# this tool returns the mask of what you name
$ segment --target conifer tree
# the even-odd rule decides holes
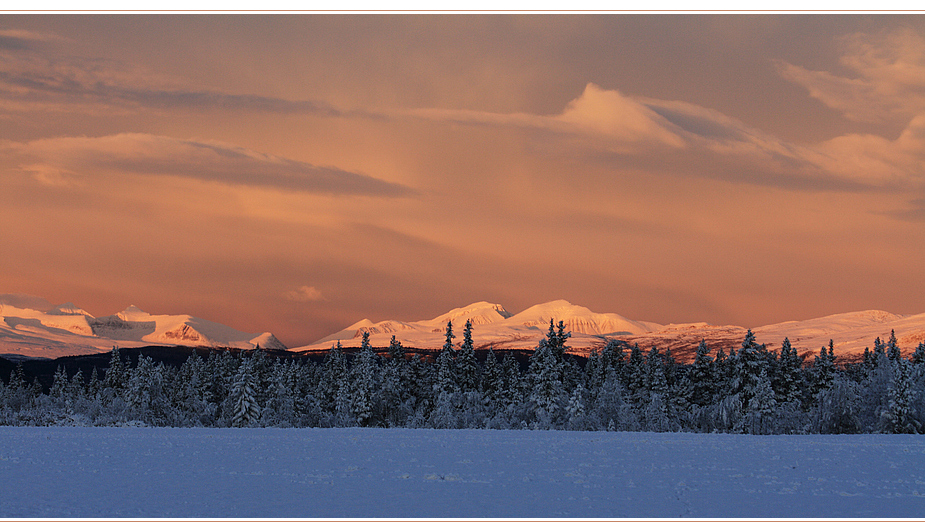
[[[698,346],[690,373],[690,380],[692,388],[690,402],[698,406],[703,407],[709,405],[712,401],[714,394],[713,367],[712,369],[713,359],[709,354],[711,351],[703,338]]]
[[[894,363],[895,371],[888,392],[888,401],[887,408],[881,413],[881,430],[888,433],[901,434],[913,434],[922,430],[922,424],[917,420],[914,405],[915,394],[908,361],[901,359],[897,359]]]
[[[494,353],[493,348],[489,347],[481,377],[481,390],[484,397],[488,402],[492,409],[496,409],[502,401],[502,392],[504,384],[502,379],[501,368]]]
[[[475,357],[472,335],[472,325],[470,320],[467,320],[465,326],[463,335],[464,339],[456,358],[456,381],[459,391],[463,393],[473,392],[478,390],[479,376],[479,368],[478,363]]]
[[[781,403],[796,403],[802,401],[802,373],[801,369],[802,361],[799,357],[795,348],[793,348],[788,338],[784,338],[778,359],[777,370],[772,385],[776,396]]]
[[[895,330],[891,330],[890,338],[887,344],[887,357],[889,360],[894,362],[899,360],[901,357],[901,352],[897,344],[897,340],[895,334]]]
[[[917,347],[914,352],[911,359],[912,363],[917,366],[925,364],[925,342],[921,342]]]
[[[812,394],[814,398],[821,392],[829,387],[834,379],[836,371],[834,349],[832,340],[830,340],[828,350],[822,348],[819,355],[815,358],[813,366],[813,379]]]
[[[368,332],[364,332],[361,349],[354,361],[350,371],[350,386],[351,410],[355,420],[361,426],[376,426],[380,420],[379,395],[381,388],[381,377],[378,362],[378,357],[370,345]]]
[[[529,408],[535,419],[538,427],[546,429],[552,428],[562,414],[567,398],[564,393],[561,381],[561,364],[545,340],[541,340],[539,345],[532,355],[528,372],[528,382],[530,383]]]
[[[232,416],[231,425],[235,427],[254,427],[260,418],[260,408],[257,402],[256,391],[256,379],[253,373],[253,364],[251,359],[244,359],[238,369],[229,397],[232,404]]]
[[[752,396],[748,404],[748,408],[745,420],[746,426],[746,432],[753,434],[769,434],[773,432],[774,422],[777,406],[777,402],[775,398],[773,389],[765,368],[762,368]]]

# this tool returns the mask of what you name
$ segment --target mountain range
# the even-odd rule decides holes
[[[700,341],[705,340],[715,353],[721,348],[727,351],[740,347],[748,329],[740,326],[693,323],[663,325],[644,321],[635,321],[614,313],[597,313],[562,299],[531,307],[514,315],[497,304],[482,302],[456,309],[430,320],[411,322],[388,320],[375,323],[363,320],[309,345],[293,349],[299,351],[328,349],[338,341],[345,347],[359,346],[364,332],[368,332],[373,347],[387,347],[393,334],[406,346],[422,349],[439,349],[444,343],[447,323],[452,321],[456,344],[462,340],[462,329],[467,319],[473,323],[473,338],[476,348],[492,348],[500,352],[506,349],[533,349],[548,331],[550,318],[557,324],[561,320],[572,336],[567,343],[575,353],[587,354],[592,349],[600,349],[610,340],[617,340],[628,346],[638,343],[646,351],[654,346],[662,350],[670,348],[678,362],[690,362]],[[901,350],[908,356],[925,338],[925,313],[905,316],[877,310],[844,313],[801,321],[790,321],[753,328],[757,340],[771,350],[778,349],[786,337],[803,357],[811,357],[832,340],[838,361],[849,362],[859,360],[865,348],[872,348],[877,337],[885,343],[894,330]]]
[[[284,345],[271,333],[255,334],[242,332],[221,324],[188,315],[152,315],[132,305],[117,314],[98,318],[71,303],[54,306],[45,305],[41,298],[6,295],[0,298],[0,354],[55,358],[63,356],[88,354],[108,351],[114,346],[131,348],[152,345],[175,345],[253,349],[258,346],[271,349],[286,349]]]
[[[438,349],[444,344],[447,324],[452,323],[456,344],[461,343],[466,320],[472,322],[475,347],[481,349],[493,348],[500,353],[507,349],[533,349],[547,333],[550,321],[562,322],[571,336],[567,343],[576,354],[584,354],[601,348],[612,339],[629,346],[636,344],[647,351],[652,346],[670,350],[678,362],[690,362],[700,340],[705,340],[714,352],[738,348],[748,330],[744,327],[703,323],[667,324],[632,320],[615,313],[598,313],[564,300],[557,300],[531,307],[514,315],[497,303],[479,302],[421,321],[386,320],[377,322],[364,319],[308,345],[289,349],[294,352],[320,351],[329,349],[339,341],[344,347],[359,347],[364,333],[369,333],[371,345],[378,348],[387,347],[393,335],[407,347],[422,349]],[[259,334],[242,332],[221,324],[188,315],[152,315],[132,305],[115,315],[97,318],[71,303],[54,306],[41,298],[0,294],[0,354],[50,358],[104,352],[114,347],[143,347],[149,345],[173,345],[210,347],[287,349],[270,331]],[[757,340],[772,350],[778,349],[785,338],[805,357],[811,357],[832,340],[839,362],[858,361],[865,348],[872,348],[877,337],[885,342],[894,330],[900,349],[908,356],[925,338],[925,314],[901,315],[875,310],[839,314],[801,321],[790,321],[753,328]]]

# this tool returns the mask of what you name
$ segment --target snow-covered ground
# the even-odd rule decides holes
[[[166,428],[0,427],[0,517],[95,518],[758,518],[925,518],[925,437],[913,435],[759,436],[714,434],[529,431],[365,429],[178,429]]]

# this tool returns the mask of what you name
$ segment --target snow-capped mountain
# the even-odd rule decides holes
[[[700,341],[705,340],[715,354],[721,347],[727,352],[739,348],[748,328],[732,325],[712,325],[707,323],[663,324],[632,320],[614,313],[598,313],[563,300],[558,300],[534,306],[512,315],[500,305],[482,302],[458,309],[429,320],[414,322],[388,320],[375,323],[365,319],[312,344],[294,350],[298,351],[328,349],[339,340],[345,348],[359,346],[364,332],[369,332],[373,347],[386,347],[394,334],[405,346],[424,349],[438,349],[444,344],[447,321],[452,321],[457,344],[462,340],[462,328],[467,318],[473,322],[473,339],[477,348],[514,349],[533,349],[547,333],[550,319],[557,323],[563,320],[566,330],[573,334],[567,343],[575,353],[586,353],[595,348],[599,349],[612,338],[647,350],[654,346],[662,350],[670,348],[678,362],[690,362]],[[839,314],[801,321],[790,321],[752,328],[758,341],[772,350],[779,349],[785,337],[803,355],[810,358],[832,340],[837,360],[847,362],[859,360],[865,348],[872,348],[877,336],[885,343],[894,330],[898,345],[907,356],[925,339],[925,314],[904,316],[876,310]]]
[[[563,300],[558,300],[528,308],[516,315],[509,312],[500,304],[481,302],[457,309],[428,320],[409,322],[390,320],[374,323],[369,320],[362,320],[313,344],[295,350],[326,349],[339,341],[345,346],[359,345],[364,332],[368,332],[373,346],[387,346],[393,334],[406,346],[428,349],[439,349],[444,343],[447,324],[452,322],[457,341],[461,341],[463,328],[467,320],[473,324],[473,339],[479,347],[527,349],[535,347],[548,331],[550,319],[556,323],[563,321],[566,329],[573,334],[568,344],[574,347],[588,349],[608,335],[645,334],[662,329],[660,324],[631,320],[617,314],[601,314]]]
[[[0,302],[0,353],[53,358],[70,355],[94,353],[110,349],[115,345],[121,347],[140,347],[148,345],[179,345],[252,349],[257,346],[274,349],[285,349],[284,345],[269,332],[258,335],[239,331],[224,325],[188,315],[152,315],[132,305],[115,315],[97,318],[70,302],[47,309],[23,308],[11,304],[8,297],[6,304]]]

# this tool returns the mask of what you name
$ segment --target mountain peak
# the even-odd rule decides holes
[[[118,317],[125,321],[140,321],[151,317],[151,315],[134,305],[131,305],[123,311],[117,314]]]
[[[92,318],[93,316],[84,310],[76,306],[74,303],[69,302],[59,305],[58,305],[48,311],[47,314],[52,315],[83,315]]]

